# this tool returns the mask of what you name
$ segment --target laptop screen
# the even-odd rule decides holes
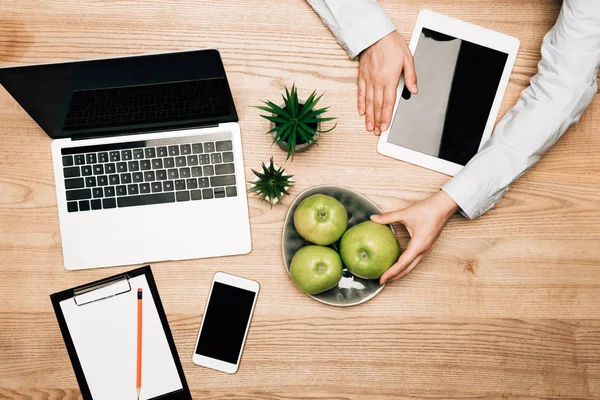
[[[200,126],[237,121],[237,115],[221,59],[217,50],[199,50],[193,51],[74,62],[26,66],[0,69],[0,83],[51,138],[86,136],[96,136]]]

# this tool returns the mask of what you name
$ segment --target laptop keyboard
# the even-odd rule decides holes
[[[216,134],[203,136],[130,142],[67,148],[62,149],[62,162],[68,212],[78,212],[168,203],[218,199],[237,196],[233,148],[232,141],[225,135]]]
[[[230,96],[229,88],[225,78],[201,80],[103,89],[79,90],[74,91],[63,129],[67,131],[79,129],[89,129],[139,124],[154,123],[210,118],[229,114]]]

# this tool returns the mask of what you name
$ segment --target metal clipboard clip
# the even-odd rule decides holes
[[[96,284],[87,285],[75,291],[74,290],[73,300],[77,306],[81,306],[103,300],[127,293],[131,291],[131,286],[128,275],[118,276],[103,282]]]

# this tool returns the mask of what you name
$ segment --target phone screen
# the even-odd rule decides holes
[[[256,293],[251,291],[228,285],[215,281],[213,287],[196,350],[197,354],[230,363],[237,364],[246,332],[250,319]]]

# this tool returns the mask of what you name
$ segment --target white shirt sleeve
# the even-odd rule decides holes
[[[441,188],[454,199],[461,209],[461,213],[470,219],[474,219],[494,206],[508,189],[509,185],[517,179],[539,160],[543,155],[581,115],[596,93],[598,69],[600,64],[600,0],[565,0],[555,26],[545,35],[541,49],[542,57],[538,65],[538,73],[531,79],[530,86],[523,91],[517,103],[498,124],[492,137],[460,172]]]
[[[395,27],[376,0],[307,0],[336,38],[338,42],[346,51],[351,59],[355,58],[365,49],[395,30]]]

